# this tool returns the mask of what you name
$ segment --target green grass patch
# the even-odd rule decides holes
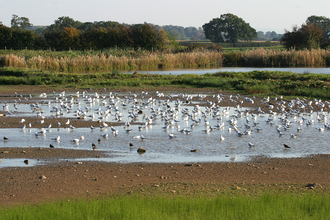
[[[79,89],[86,88],[91,88],[100,89],[107,88],[111,89],[118,88],[132,88],[136,87],[143,88],[168,87],[199,88],[212,88],[217,90],[232,91],[238,92],[242,94],[256,94],[260,96],[274,96],[278,95],[311,98],[330,99],[330,93],[326,92],[330,89],[330,74],[297,74],[289,72],[265,71],[239,72],[220,72],[212,74],[207,73],[202,75],[192,74],[171,75],[151,74],[123,74],[116,71],[105,73],[90,73],[86,74],[70,73],[12,68],[0,68],[0,85],[15,85],[46,86],[51,87],[56,86],[60,88],[75,88]]]
[[[190,197],[186,196],[168,195],[153,196],[135,195],[115,196],[99,199],[81,199],[69,201],[61,201],[24,206],[18,206],[0,210],[0,219],[73,219],[145,219],[234,219],[327,219],[330,211],[330,198],[329,194],[317,194],[310,192],[302,194],[294,193],[265,192],[257,196],[253,196],[246,194],[228,194],[222,195]]]

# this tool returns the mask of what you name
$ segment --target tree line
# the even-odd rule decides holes
[[[32,26],[27,19],[13,15],[10,28],[0,24],[0,49],[8,48],[9,49],[46,49],[50,48],[56,50],[66,50],[73,49],[77,50],[96,49],[101,49],[114,47],[127,48],[142,48],[148,50],[162,50],[167,46],[169,37],[166,31],[158,26],[146,23],[140,24],[128,25],[110,21],[104,22],[88,22],[84,23],[76,21],[69,17],[60,17],[51,25],[43,29],[38,29],[34,31],[26,29]]]
[[[161,27],[165,30],[173,37],[177,40],[206,40],[205,35],[203,30],[200,26],[199,28],[193,27],[186,27],[169,25],[166,25]]]
[[[273,39],[280,40],[286,49],[295,49],[299,50],[304,49],[320,49],[318,48],[327,49],[330,45],[330,19],[323,16],[316,16],[314,15],[307,18],[306,22],[299,27],[294,25],[292,31],[285,30],[285,34],[281,37],[274,32],[268,32],[269,36],[268,37]],[[220,18],[213,18],[210,22],[203,25],[206,38],[216,43],[221,43],[226,42],[235,43],[239,41],[251,41],[257,38],[264,38],[266,37],[263,32],[258,32],[241,18],[235,15],[228,13],[220,16]]]
[[[0,49],[8,48],[9,49],[35,49],[72,50],[101,49],[114,47],[125,48],[140,48],[148,50],[162,50],[168,47],[170,41],[174,47],[178,45],[173,40],[184,39],[189,39],[193,40],[202,39],[208,39],[214,43],[236,43],[240,41],[251,41],[257,39],[280,40],[283,45],[288,49],[305,49],[328,48],[330,44],[330,19],[322,16],[310,16],[301,27],[294,26],[292,31],[285,31],[285,35],[279,35],[274,32],[258,32],[241,18],[235,15],[229,13],[227,14],[222,14],[219,18],[215,18],[198,29],[193,27],[184,28],[180,26],[167,25],[162,27],[146,23],[129,25],[111,21],[89,22],[82,23],[69,17],[59,17],[52,25],[37,29],[32,30],[32,25],[27,18],[13,15],[11,22],[11,28],[4,26],[0,21]]]
[[[257,38],[254,39],[257,41],[280,41],[283,35],[282,34],[278,34],[274,31],[267,31],[266,33],[262,31],[258,31],[257,34]]]

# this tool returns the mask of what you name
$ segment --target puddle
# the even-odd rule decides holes
[[[18,158],[14,158],[12,159],[1,159],[0,164],[0,168],[9,167],[29,167],[39,165],[45,164],[44,163],[43,161],[39,161],[36,159],[28,159]],[[27,160],[29,161],[26,161]]]

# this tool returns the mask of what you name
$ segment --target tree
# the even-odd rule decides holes
[[[272,31],[270,35],[271,38],[275,38],[279,36],[278,35],[275,31]]]
[[[95,23],[96,27],[101,28],[99,27],[106,28],[108,30],[115,28],[121,28],[122,25],[124,25],[117,22],[111,21],[99,21],[101,22],[97,22],[96,25]]]
[[[321,43],[323,40],[323,32],[321,28],[312,24],[304,24],[299,28],[296,26],[293,27],[291,32],[286,30],[285,33],[282,38],[281,41],[287,49],[295,48],[296,49],[316,49],[320,48]]]
[[[80,31],[73,27],[63,27],[63,29],[61,31],[61,37],[64,42],[65,42],[65,46],[69,48],[74,48],[79,46],[79,39]]]
[[[321,42],[320,43],[321,48],[327,48],[330,44],[330,19],[323,16],[317,16],[313,15],[313,16],[308,17],[306,21],[306,24],[311,24],[317,26],[321,28],[323,32],[323,41]]]
[[[58,50],[63,47],[64,43],[62,40],[61,33],[60,31],[56,31],[55,29],[51,30],[45,30],[44,35],[45,40],[48,47],[55,48],[57,50]]]
[[[107,47],[107,38],[108,30],[104,28],[96,28],[84,32],[81,36],[81,41],[83,45],[85,48],[100,49]]]
[[[194,27],[186,27],[185,29],[184,27],[184,32],[186,36],[190,38],[196,35],[198,31],[198,29]]]
[[[167,38],[167,32],[163,29],[154,25],[145,23],[146,24],[138,24],[131,26],[131,37],[135,49],[139,48],[143,48],[147,50],[158,49],[164,49]]]
[[[130,27],[123,25],[109,29],[107,37],[107,43],[106,47],[116,47],[125,48],[132,47],[133,45],[133,41],[131,37],[131,31]]]
[[[15,49],[22,49],[27,48],[31,49],[34,48],[35,36],[35,35],[32,30],[28,30],[16,29],[18,30],[13,30],[12,35],[12,40],[11,38],[12,44],[12,48]]]
[[[224,14],[219,17],[221,18],[215,18],[208,23],[204,24],[203,27],[205,34],[206,38],[216,43],[219,42],[223,42],[227,41],[232,43],[236,43],[240,40],[248,41],[252,41],[256,36],[257,38],[257,33],[255,29],[254,29],[247,23],[241,18],[235,15],[228,13],[229,14]]]
[[[78,29],[82,24],[82,22],[76,21],[73,19],[67,16],[61,16],[63,17],[59,17],[56,21],[55,19],[54,24],[50,25],[47,29],[47,31],[56,30],[56,31],[60,31],[65,27],[73,27]]]
[[[261,39],[265,38],[264,32],[263,31],[259,31],[257,32],[257,36],[260,40]]]
[[[11,28],[16,29],[25,29],[29,27],[30,27],[34,26],[30,23],[28,18],[24,17],[18,17],[18,16],[14,14],[12,15],[11,24]]]
[[[5,47],[10,48],[11,46],[12,33],[13,31],[12,29],[1,24],[0,27],[0,49],[4,49]]]
[[[96,28],[96,25],[92,22],[86,22],[84,23],[77,29],[84,32],[85,31],[89,31]]]
[[[321,43],[323,40],[323,33],[322,29],[318,26],[309,23],[307,24],[303,24],[301,28],[302,33],[303,33],[305,38],[304,39],[306,42],[306,48],[309,49],[316,49],[320,48]]]
[[[172,30],[168,33],[175,38],[177,40],[178,40],[182,39],[181,35],[178,31],[174,29],[175,30]]]
[[[175,37],[176,40],[183,39],[187,38],[186,37],[184,29],[184,27],[180,26],[166,25],[161,27],[168,32],[170,34]]]
[[[272,32],[271,31],[267,31],[265,34],[266,39],[267,38],[271,38],[271,34]]]

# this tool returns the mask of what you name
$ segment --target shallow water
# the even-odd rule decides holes
[[[2,159],[0,163],[0,168],[5,167],[29,167],[33,166],[40,165],[44,164],[44,162],[36,160],[37,159],[28,159],[29,162],[27,163],[24,162],[25,159],[21,158],[16,158],[12,159]]]
[[[200,75],[208,73],[227,72],[241,72],[262,71],[272,71],[289,72],[301,74],[305,73],[326,74],[330,74],[330,68],[307,68],[303,67],[299,68],[279,68],[259,67],[223,67],[219,68],[212,68],[206,69],[208,68],[192,69],[167,69],[153,70],[147,71],[149,70],[144,70],[138,71],[139,73],[160,74],[164,74],[168,75],[169,74],[173,75],[190,74],[198,74]],[[122,71],[122,73],[132,73],[135,71]]]
[[[222,107],[217,110],[218,114],[222,117],[221,121],[216,118],[206,114],[207,108],[202,106],[195,117],[201,121],[191,129],[192,119],[184,120],[187,116],[181,112],[186,108],[188,113],[192,113],[194,106],[188,106],[181,103],[180,107],[174,107],[174,101],[169,103],[172,112],[177,112],[177,116],[170,120],[178,120],[167,130],[163,129],[165,121],[159,113],[168,111],[167,115],[172,114],[163,102],[156,101],[142,107],[143,113],[137,116],[137,122],[145,123],[145,117],[155,116],[151,124],[143,127],[140,132],[137,125],[129,125],[132,130],[130,133],[125,132],[124,122],[131,121],[128,111],[132,111],[133,104],[125,100],[126,106],[122,106],[123,100],[116,99],[118,110],[122,115],[122,126],[113,127],[118,130],[118,136],[114,135],[110,127],[106,129],[97,127],[93,130],[89,128],[58,128],[54,124],[51,129],[46,129],[45,135],[34,136],[43,129],[36,128],[24,129],[17,128],[11,129],[0,129],[1,136],[9,137],[9,141],[0,141],[0,147],[39,147],[48,148],[51,143],[57,148],[91,150],[94,142],[100,150],[109,152],[109,158],[98,158],[76,159],[76,161],[92,160],[124,163],[139,162],[184,162],[245,161],[254,156],[283,157],[298,157],[313,154],[329,154],[329,129],[321,132],[316,128],[323,128],[328,119],[318,124],[316,119],[318,113],[309,114],[302,114],[294,119],[293,115],[287,118],[292,124],[289,130],[284,131],[281,116],[272,116],[268,114],[260,114],[254,119],[249,115],[238,115],[238,111],[244,112],[246,108],[229,108],[228,113],[224,113],[226,107]],[[75,110],[89,108],[87,115],[95,114],[94,120],[98,120],[102,113],[108,108],[109,104],[103,105],[101,98],[91,104],[86,104],[83,97],[79,98],[80,105],[75,104],[68,113],[65,109],[63,115],[58,117],[69,117],[76,118]],[[56,116],[53,111],[53,106],[60,108],[60,104],[53,101],[52,95],[49,95],[50,105],[42,105],[42,114],[45,118],[45,127],[47,124],[47,117]],[[237,127],[243,133],[246,129],[245,124],[251,125],[251,135],[244,135],[239,138],[234,129],[227,130],[231,127],[228,122],[234,114],[237,118]],[[29,104],[18,104],[15,116],[27,117],[36,116],[37,112],[32,112]],[[112,107],[109,116],[101,120],[105,122],[115,122],[115,107]],[[204,132],[210,126],[214,127],[220,123],[224,123],[224,129],[215,129],[208,133]],[[275,125],[282,125],[281,131],[284,135],[280,138]],[[139,147],[143,147],[147,152],[141,155],[136,152]],[[185,128],[190,131],[189,135],[178,131]],[[306,121],[315,119],[313,124],[307,126]],[[142,134],[146,140],[133,138]],[[270,117],[273,121],[273,126],[266,122]],[[56,136],[60,136],[60,142],[53,141]],[[297,124],[304,116],[304,121],[302,125]],[[9,110],[14,109],[13,104],[9,103]],[[290,138],[290,133],[296,134],[296,138]],[[298,127],[302,127],[302,133],[297,132]],[[255,147],[249,148],[248,142],[252,143]],[[169,138],[168,134],[174,134],[175,138]],[[284,148],[283,144],[288,144],[291,148]],[[0,167],[8,166],[4,163],[0,162]],[[72,142],[73,139],[79,139],[79,143]],[[204,118],[208,121],[210,125],[205,125]],[[226,138],[220,142],[220,135]],[[189,152],[195,148],[199,152]],[[328,112],[319,113],[328,116]],[[138,97],[136,101],[144,102]],[[108,134],[107,139],[101,136]],[[91,120],[90,116],[83,120]],[[262,132],[256,131],[257,126]],[[103,100],[109,100],[108,96]],[[254,122],[259,124],[253,126]],[[249,119],[249,124],[245,121]],[[79,138],[84,135],[84,139]],[[99,144],[98,139],[102,140]],[[133,147],[128,146],[132,143]]]

